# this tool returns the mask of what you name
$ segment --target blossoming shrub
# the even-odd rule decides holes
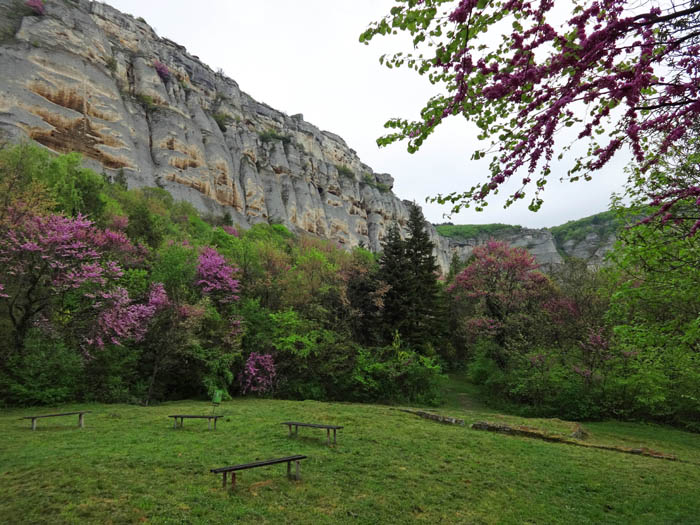
[[[272,355],[253,352],[248,358],[239,377],[240,387],[243,394],[253,393],[259,395],[273,393],[277,376],[275,364]]]

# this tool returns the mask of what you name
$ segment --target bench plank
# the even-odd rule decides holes
[[[318,428],[331,429],[340,429],[345,428],[342,426],[333,425],[319,424],[308,423],[294,422],[284,422],[280,424],[308,427]]]
[[[211,469],[210,472],[215,473],[227,472],[260,467],[275,464],[305,459],[308,457],[300,454],[292,456],[269,460],[261,461],[245,464],[236,465],[227,467],[223,467],[215,469]]]

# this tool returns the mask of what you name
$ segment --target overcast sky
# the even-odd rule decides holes
[[[383,122],[393,117],[415,119],[426,100],[438,91],[426,79],[409,70],[390,70],[379,64],[378,57],[385,52],[409,50],[407,39],[379,37],[368,46],[358,43],[359,34],[373,21],[380,19],[392,7],[392,0],[210,0],[198,2],[187,0],[109,0],[109,4],[120,10],[144,18],[160,35],[181,44],[215,70],[221,69],[252,97],[288,114],[303,113],[306,120],[320,128],[340,135],[375,172],[391,173],[395,179],[394,193],[400,198],[414,200],[422,206],[427,219],[435,223],[444,222],[448,207],[425,203],[425,198],[436,194],[464,190],[486,179],[487,163],[470,161],[472,151],[480,147],[475,128],[459,117],[448,118],[415,155],[407,153],[403,143],[379,149],[375,139],[384,133]],[[483,213],[466,210],[450,219],[455,225],[498,222],[534,227],[552,226],[607,210],[612,191],[619,191],[625,179],[622,159],[617,159],[590,182],[560,183],[555,169],[544,196],[545,203],[538,213],[527,210],[528,198],[504,210],[501,201],[494,200]]]

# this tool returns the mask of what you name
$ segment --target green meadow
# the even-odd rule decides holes
[[[436,412],[465,419],[466,426],[445,425],[380,405],[238,398],[214,408],[204,401],[171,402],[152,407],[124,405],[80,404],[3,411],[0,417],[0,514],[4,523],[489,523],[618,523],[681,524],[700,523],[700,438],[695,434],[655,425],[612,422],[584,423],[591,443],[632,447],[642,446],[678,456],[678,462],[471,430],[469,424],[482,420],[511,425],[524,425],[562,434],[570,433],[573,423],[555,419],[532,419],[499,414],[471,400],[453,382],[447,405]],[[236,490],[222,489],[221,476],[209,473],[211,468],[293,455],[308,455],[301,463],[302,481],[287,480],[285,463],[239,472]],[[300,427],[298,436],[289,437],[286,420],[344,425],[336,446],[327,447],[325,430]],[[214,410],[223,416],[216,431],[208,431],[206,420],[186,420],[184,428],[174,429],[169,414],[209,414]],[[36,432],[22,416],[88,409],[83,430],[77,427],[77,416],[39,419]]]

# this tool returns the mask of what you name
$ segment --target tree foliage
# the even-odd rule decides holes
[[[366,43],[374,37],[405,31],[411,35],[416,53],[398,53],[381,59],[389,67],[408,66],[445,90],[427,102],[418,120],[391,119],[385,126],[396,131],[378,140],[380,146],[405,139],[411,152],[416,151],[441,122],[450,116],[461,115],[479,126],[481,139],[491,140],[491,148],[473,152],[474,160],[493,152],[490,179],[464,192],[438,196],[436,201],[454,203],[454,211],[474,203],[478,208],[512,176],[521,176],[520,188],[509,196],[508,205],[525,196],[526,188],[536,185],[530,208],[537,211],[542,202],[541,194],[556,158],[561,159],[578,141],[586,140],[589,146],[568,171],[570,179],[589,178],[627,144],[642,174],[646,173],[686,138],[700,115],[699,89],[700,7],[696,2],[634,4],[627,0],[569,1],[570,18],[558,24],[554,1],[546,0],[399,0],[384,19],[371,25],[359,38]],[[656,196],[658,204],[670,202],[685,190],[672,185]],[[567,128],[572,130],[558,139],[559,132]]]

